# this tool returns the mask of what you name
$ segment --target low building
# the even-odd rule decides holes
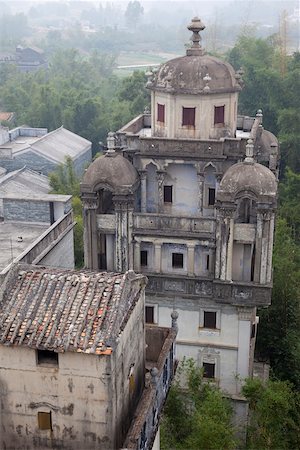
[[[0,259],[0,277],[5,275],[14,262],[39,263],[72,269],[74,265],[74,256],[73,233],[74,222],[72,213],[71,196],[67,195],[48,194],[50,188],[48,178],[24,167],[18,170],[4,174],[0,178],[0,244],[1,248]]]
[[[16,49],[16,58],[18,69],[22,72],[34,72],[40,69],[48,69],[48,64],[46,60],[44,51],[39,48],[34,46],[28,47],[23,47],[19,45]]]
[[[0,296],[0,385],[1,407],[0,424],[1,448],[11,450],[51,448],[74,449],[115,449],[123,447],[139,450],[152,448],[157,430],[161,410],[173,376],[174,368],[174,343],[176,335],[176,314],[173,314],[173,328],[147,328],[145,337],[144,304],[144,291],[147,277],[129,271],[124,274],[52,269],[34,266],[14,266],[3,281]]]
[[[61,164],[65,163],[66,157],[70,157],[73,161],[75,173],[80,176],[86,167],[92,160],[91,142],[72,132],[62,127],[48,133],[47,128],[18,127],[12,130],[0,127],[0,165],[9,171],[19,169],[25,166],[28,168],[46,175],[52,172]]]

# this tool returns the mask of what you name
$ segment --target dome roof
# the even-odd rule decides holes
[[[221,181],[217,196],[219,200],[223,200],[223,197],[228,195],[229,193],[232,198],[242,191],[249,190],[253,192],[258,196],[263,196],[276,197],[277,189],[277,182],[275,176],[270,169],[258,163],[250,163],[245,161],[243,162],[237,163],[230,167],[225,173]]]
[[[264,153],[268,154],[273,153],[277,153],[278,149],[278,141],[275,135],[270,132],[270,131],[266,130],[262,130],[261,136],[258,139],[255,144],[258,148],[260,153]]]
[[[122,154],[115,152],[116,153],[106,154],[97,158],[88,168],[85,173],[81,185],[83,191],[89,191],[93,192],[97,190],[97,188],[104,187],[114,192],[131,192],[135,190],[135,186],[139,178],[136,170],[130,162],[122,156]]]
[[[199,18],[195,17],[187,28],[193,32],[192,38],[193,44],[187,51],[186,56],[176,58],[171,60],[160,66],[154,78],[146,84],[149,89],[173,93],[192,94],[210,94],[226,92],[235,92],[241,90],[241,78],[239,74],[235,74],[234,70],[231,65],[215,57],[206,55],[200,44],[201,40],[199,32],[206,27]]]
[[[240,91],[241,89],[235,77],[235,73],[231,65],[214,57],[206,55],[187,55],[182,57],[176,58],[167,62],[160,67],[151,85],[149,88],[153,90],[160,90],[177,93],[188,94],[199,94],[203,93],[208,94],[215,93]]]

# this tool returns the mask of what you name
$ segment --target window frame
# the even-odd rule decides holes
[[[204,361],[202,363],[202,368],[204,369],[203,374],[203,378],[206,379],[211,380],[215,380],[216,378],[216,362],[212,362]],[[207,377],[206,372],[207,374],[206,369],[209,369],[208,372],[212,369],[213,371],[213,376],[208,376]]]
[[[217,188],[208,186],[207,197],[207,203],[208,207],[213,207],[215,206],[216,196],[216,189]],[[210,201],[213,200],[213,202]]]
[[[165,124],[165,104],[163,104],[157,103],[157,122],[162,123],[160,124]]]
[[[39,411],[37,416],[38,422],[38,426],[39,430],[47,431],[51,431],[53,430],[52,425],[52,414],[50,410],[49,412],[43,411]],[[44,426],[46,422],[48,426]],[[47,419],[46,417],[47,415]]]
[[[195,128],[196,118],[196,107],[186,107],[182,106],[182,126],[192,127]]]
[[[163,187],[164,203],[171,204],[173,203],[173,185],[164,185]]]
[[[37,349],[36,352],[36,362],[37,366],[59,367],[59,356],[57,352],[46,350]]]
[[[140,266],[143,267],[148,267],[148,250],[142,249],[140,251]]]
[[[217,330],[217,311],[205,310],[203,312],[203,328],[213,330]],[[210,326],[210,324],[206,322],[210,322],[212,320],[208,318],[213,316],[211,315],[214,315],[214,319],[212,321],[214,324],[214,326]]]
[[[215,105],[214,108],[214,126],[220,126],[220,127],[225,125],[225,105]]]
[[[156,303],[155,305],[151,304],[145,304],[145,323],[150,325],[154,325],[158,323],[158,306]],[[152,310],[153,322],[150,322],[146,321],[146,308],[151,308]]]

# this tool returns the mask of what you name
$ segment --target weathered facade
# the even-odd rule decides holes
[[[123,270],[130,268],[147,274],[149,281],[146,292],[146,320],[157,325],[165,325],[173,308],[179,311],[179,332],[177,340],[177,354],[179,358],[192,357],[204,368],[204,376],[214,381],[232,396],[239,396],[242,379],[252,374],[253,358],[257,323],[256,307],[270,305],[272,282],[272,252],[277,189],[278,140],[263,128],[261,109],[254,118],[237,116],[238,94],[243,84],[241,71],[235,73],[230,65],[206,54],[200,44],[201,37],[198,33],[206,27],[195,17],[189,27],[193,34],[193,43],[186,56],[166,62],[155,72],[149,73],[148,87],[151,91],[151,114],[146,113],[134,119],[115,134],[109,134],[107,154],[99,158],[88,168],[81,187],[84,209],[86,266],[95,270],[103,268]]]
[[[157,429],[160,412],[173,375],[174,353],[174,342],[176,334],[175,322],[172,328],[147,329],[145,342],[144,299],[145,277],[130,271],[125,274],[62,270],[31,266],[15,266],[7,276],[2,285],[0,301],[0,387],[1,405],[0,424],[1,448],[14,450],[52,448],[90,450],[95,448],[112,449],[120,448],[126,439],[128,448],[141,449],[151,448]],[[148,369],[149,381],[145,384],[144,372]]]

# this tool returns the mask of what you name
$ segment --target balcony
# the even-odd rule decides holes
[[[160,416],[175,372],[175,361],[174,357],[176,330],[172,328],[166,328],[147,325],[146,328],[146,372],[147,370],[145,387],[135,413],[135,419],[132,423],[122,449],[147,450],[152,448],[159,425]]]
[[[162,214],[138,213],[134,213],[134,228],[135,234],[147,235],[148,234],[162,236],[179,236],[183,235],[185,237],[201,237],[206,238],[215,233],[215,220],[211,218],[185,217],[179,216],[173,216]]]

